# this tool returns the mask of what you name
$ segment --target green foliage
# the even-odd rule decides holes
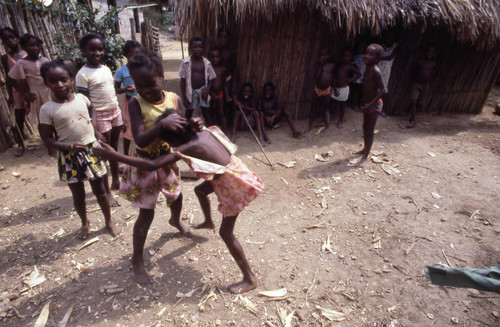
[[[158,11],[156,8],[152,7],[154,8],[148,8],[143,11],[145,18],[146,19],[150,19],[152,20],[154,25],[158,26],[160,30],[166,30],[175,23],[174,20],[174,13],[171,11]]]

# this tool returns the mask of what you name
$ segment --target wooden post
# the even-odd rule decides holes
[[[131,35],[132,40],[136,41],[136,29],[135,20],[134,18],[130,18]]]

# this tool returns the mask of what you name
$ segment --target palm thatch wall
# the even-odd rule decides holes
[[[217,30],[223,27],[231,31],[231,41],[238,54],[238,73],[236,79],[238,85],[247,80],[252,81],[258,91],[264,82],[270,80],[277,84],[277,92],[298,119],[306,117],[309,110],[313,83],[312,70],[321,46],[326,44],[338,48],[352,44],[358,34],[376,36],[389,29],[396,29],[401,32],[400,44],[402,50],[394,63],[389,86],[389,96],[386,105],[389,112],[396,109],[404,110],[409,100],[410,67],[419,54],[423,45],[433,42],[438,44],[440,52],[439,76],[433,86],[430,98],[433,107],[441,111],[476,113],[480,112],[500,67],[500,7],[497,0],[371,0],[339,0],[335,1],[303,0],[280,1],[276,0],[173,0],[180,31],[186,36],[201,35],[209,45],[214,44]]]

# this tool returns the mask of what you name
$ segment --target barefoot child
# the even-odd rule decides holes
[[[373,143],[375,126],[379,114],[381,114],[383,106],[382,97],[385,95],[386,91],[381,73],[377,65],[384,48],[378,44],[371,44],[367,49],[364,56],[365,69],[365,73],[363,74],[362,87],[363,92],[362,97],[363,104],[361,110],[363,113],[363,126],[364,148],[357,153],[363,154],[357,166],[361,166],[367,159]]]
[[[119,137],[123,124],[121,111],[119,107],[114,87],[114,80],[110,69],[100,63],[104,57],[104,40],[102,36],[98,34],[90,33],[83,36],[80,40],[79,47],[86,59],[86,63],[78,72],[76,76],[76,87],[79,92],[88,97],[94,108],[94,119],[97,130],[106,138],[106,142],[117,150]],[[120,183],[118,173],[118,163],[114,161],[110,161],[110,165],[112,178],[111,189],[118,190]],[[109,201],[111,206],[118,206],[119,204],[111,192],[110,189],[107,176],[105,176],[104,181]]]
[[[251,127],[253,128],[257,127],[258,132],[259,140],[262,146],[266,146],[267,143],[270,143],[269,139],[263,135],[263,131],[262,122],[259,111],[257,109],[253,94],[253,85],[249,82],[245,82],[241,87],[239,92],[234,98],[234,113],[232,137],[233,143],[236,139],[236,133],[237,129],[244,129],[248,127],[242,116],[241,108]]]
[[[418,60],[414,68],[414,82],[412,85],[411,98],[410,115],[408,128],[416,127],[416,115],[417,111],[421,111],[425,103],[430,84],[435,77],[437,62],[435,59],[437,54],[437,48],[434,46],[429,46],[426,53],[426,57]]]
[[[259,104],[259,110],[261,115],[262,125],[263,127],[276,128],[279,122],[284,118],[285,118],[291,129],[293,138],[299,138],[303,134],[303,130],[302,132],[297,131],[292,119],[281,104],[278,99],[275,95],[275,85],[270,82],[266,82],[263,87],[263,96]],[[263,129],[264,138],[268,139],[265,129]]]
[[[207,126],[217,125],[220,120],[222,129],[222,130],[227,132],[227,120],[224,111],[224,95],[229,96],[226,81],[226,75],[227,69],[221,62],[221,50],[217,47],[213,47],[210,51],[209,55],[216,77],[213,81],[210,93],[211,97],[210,106],[210,110],[202,112],[205,122]]]
[[[161,59],[153,53],[142,52],[134,56],[127,65],[138,94],[131,99],[128,106],[131,119],[131,128],[136,148],[131,154],[131,157],[153,159],[170,152],[170,145],[159,138],[163,129],[175,130],[182,128],[181,123],[186,121],[175,114],[159,124],[155,124],[157,118],[167,109],[183,109],[181,100],[175,93],[163,91],[163,70]],[[148,230],[154,218],[157,199],[160,192],[164,194],[171,212],[169,223],[180,231],[181,235],[190,235],[190,230],[180,222],[180,217],[182,206],[182,197],[180,180],[178,176],[178,167],[174,164],[165,164],[152,171],[147,171],[126,165],[124,169],[120,186],[120,195],[126,199],[132,202],[132,207],[139,208],[139,214],[133,230],[133,247],[132,266],[137,282],[142,283],[152,283],[152,278],[146,271],[144,264],[143,252]]]
[[[352,63],[353,58],[353,54],[351,49],[346,49],[343,54],[342,61],[340,65],[336,66],[334,78],[334,87],[331,93],[331,97],[333,101],[334,109],[334,113],[337,112],[339,113],[339,118],[337,128],[343,128],[343,123],[345,111],[345,104],[348,99],[349,95],[349,84],[354,81],[358,80],[361,76],[360,72]]]
[[[192,227],[196,228],[214,229],[215,225],[212,220],[209,197],[210,193],[215,193],[219,202],[218,209],[223,215],[219,233],[243,274],[243,281],[228,286],[231,293],[242,293],[257,287],[258,282],[252,271],[241,246],[233,233],[236,220],[240,212],[263,191],[264,185],[257,175],[249,170],[247,166],[238,158],[233,155],[237,147],[229,141],[217,127],[211,127],[195,134],[189,127],[184,132],[172,133],[166,132],[162,133],[162,139],[168,141],[171,145],[176,147],[175,153],[165,154],[153,160],[129,157],[119,154],[109,147],[98,153],[106,158],[112,158],[144,169],[153,170],[175,162],[182,159],[188,164],[193,172],[206,180],[194,188],[205,216],[205,221]],[[159,119],[175,114],[175,110],[170,110],[163,115]]]
[[[179,72],[179,76],[181,77],[181,90],[183,102],[186,109],[186,119],[190,120],[198,104],[200,106],[202,113],[209,110],[210,97],[209,96],[213,81],[217,77],[209,60],[202,56],[204,48],[204,41],[199,37],[194,37],[190,40],[189,45],[192,53],[189,57],[182,61]]]
[[[334,74],[334,65],[331,61],[331,53],[328,47],[323,47],[320,51],[320,56],[316,65],[314,78],[315,82],[313,99],[309,117],[308,133],[312,130],[316,112],[318,112],[323,116],[325,128],[321,135],[326,136],[330,135],[330,117],[329,108],[330,96]]]
[[[125,99],[123,105],[122,116],[124,132],[122,131],[124,154],[128,155],[131,141],[133,137],[131,132],[130,123],[130,116],[128,110],[128,102],[130,101],[131,97],[137,95],[137,93],[132,79],[129,72],[127,64],[117,69],[115,76],[115,88],[116,94],[121,94],[125,93]],[[129,40],[124,43],[122,53],[127,59],[127,63],[134,55],[143,51],[142,45],[138,42],[134,40]]]
[[[110,206],[106,195],[102,177],[107,173],[105,164],[92,154],[92,149],[99,146],[95,135],[103,136],[94,130],[90,117],[93,109],[88,99],[83,94],[73,94],[71,90],[73,79],[70,69],[61,61],[56,60],[44,64],[41,68],[41,75],[44,81],[53,94],[53,100],[46,103],[42,107],[40,113],[40,129],[42,138],[49,148],[54,148],[58,150],[58,165],[60,180],[66,182],[72,193],[74,207],[82,222],[82,226],[79,232],[79,237],[84,240],[88,237],[90,225],[86,211],[85,190],[83,181],[88,179],[105,219],[106,227],[112,236],[117,236],[120,231],[111,218]],[[52,136],[57,134],[57,140]]]
[[[8,75],[9,71],[13,68],[17,60],[26,57],[26,52],[21,49],[19,43],[19,36],[17,32],[8,27],[0,29],[0,35],[2,42],[8,51],[7,54],[1,56],[1,61],[6,77],[6,87],[9,97],[7,102],[10,105],[14,112],[16,126],[13,126],[13,133],[18,146],[15,156],[19,157],[23,155],[25,149],[24,140],[24,126],[26,113],[29,112],[29,105],[19,91],[13,87],[14,81]]]

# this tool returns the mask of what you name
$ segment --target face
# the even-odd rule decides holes
[[[434,47],[430,47],[427,52],[427,55],[428,59],[434,59],[437,55],[437,49]]]
[[[221,55],[219,51],[212,51],[211,54],[211,61],[213,65],[219,65],[221,61]]]
[[[229,38],[227,33],[225,32],[220,32],[218,38],[219,44],[224,47],[226,47],[227,46],[229,42]]]
[[[135,70],[130,74],[133,80],[137,91],[142,98],[147,101],[151,103],[158,102],[162,100],[162,92],[163,80],[154,69],[148,69],[147,66],[139,69]]]
[[[274,91],[272,87],[268,86],[264,89],[264,95],[266,99],[270,99],[274,97]]]
[[[41,45],[39,41],[33,38],[31,38],[24,47],[24,49],[30,58],[37,58],[40,53],[41,49]]]
[[[192,53],[193,55],[198,57],[202,55],[203,49],[203,42],[201,41],[193,41],[191,47]]]
[[[327,50],[321,50],[319,60],[320,63],[323,64],[330,58],[330,56]]]
[[[351,51],[345,51],[343,57],[343,62],[346,63],[350,63],[352,62],[352,58],[353,56]]]
[[[55,67],[48,71],[46,76],[45,83],[50,90],[52,91],[56,98],[62,99],[67,98],[69,93],[71,92],[72,80],[68,73],[64,68],[60,67]]]
[[[131,49],[127,55],[126,54],[127,61],[130,61],[131,58],[137,54],[141,53],[144,50],[140,47],[136,47],[136,48]]]
[[[100,64],[101,61],[104,56],[104,44],[100,39],[96,38],[94,38],[87,42],[87,43],[82,51],[87,60],[87,62],[91,64],[96,65]]]
[[[19,43],[19,38],[17,37],[12,33],[8,31],[4,31],[1,38],[4,45],[11,49],[18,47]]]
[[[249,86],[245,86],[242,91],[242,95],[244,99],[249,99],[251,97],[252,93],[252,88]]]
[[[371,65],[376,64],[379,58],[379,56],[377,53],[376,49],[372,47],[368,47],[364,55],[364,61],[365,65]]]

